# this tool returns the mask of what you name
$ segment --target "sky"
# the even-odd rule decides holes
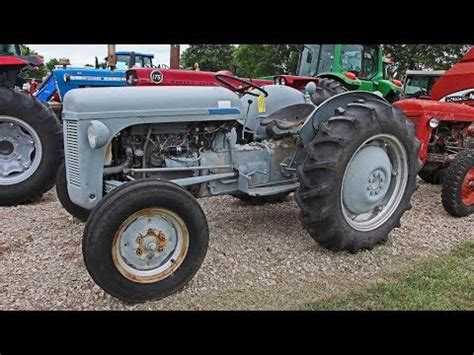
[[[107,55],[107,45],[48,45],[26,44],[29,48],[34,50],[39,54],[44,56],[45,62],[49,61],[52,58],[69,58],[72,66],[83,66],[86,64],[94,65],[96,55],[101,62]],[[134,44],[130,45],[124,44],[116,44],[116,50],[119,51],[124,50],[155,54],[154,64],[164,64],[169,65],[170,45],[138,45]],[[180,45],[181,53],[189,46],[187,45]]]

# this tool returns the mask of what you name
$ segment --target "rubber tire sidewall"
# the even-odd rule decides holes
[[[86,221],[91,211],[80,206],[72,202],[69,196],[67,187],[67,183],[66,168],[64,160],[60,164],[57,175],[56,182],[56,191],[58,199],[61,204],[67,212],[76,218],[84,222]]]
[[[42,150],[42,157],[39,165],[35,173],[22,182],[10,185],[0,185],[0,205],[14,205],[36,200],[45,192],[52,188],[55,182],[58,165],[63,156],[63,135],[62,126],[52,111],[40,102],[36,97],[5,88],[0,88],[0,115],[10,116],[22,120],[30,125],[36,132],[41,140]]]
[[[203,211],[196,199],[186,190],[175,184],[165,181],[153,179],[144,179],[126,183],[107,194],[93,210],[87,221],[83,237],[83,255],[86,266],[94,281],[109,294],[126,302],[134,303],[163,298],[176,292],[185,286],[199,269],[207,253],[209,233],[207,222]],[[187,254],[180,267],[170,276],[154,283],[142,284],[133,282],[123,276],[115,267],[112,257],[112,242],[115,234],[121,224],[132,214],[140,210],[152,207],[159,207],[166,208],[176,213],[184,220],[189,232],[189,245]]]

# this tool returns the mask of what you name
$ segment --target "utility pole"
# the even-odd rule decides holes
[[[108,44],[107,47],[107,66],[112,70],[114,70],[116,67],[117,62],[116,51],[116,45],[114,44]]]
[[[170,68],[173,69],[179,69],[180,55],[180,45],[178,44],[171,44],[170,47]]]

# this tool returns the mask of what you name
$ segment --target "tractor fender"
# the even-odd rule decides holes
[[[344,108],[350,103],[357,102],[357,100],[368,100],[368,99],[388,102],[380,94],[364,91],[350,91],[335,95],[320,104],[307,118],[299,131],[299,136],[303,145],[312,141],[316,134],[321,123],[327,120],[335,115],[336,109],[340,108]]]
[[[397,86],[389,80],[383,79],[382,80],[378,80],[376,84],[376,89],[381,92],[384,96],[385,97],[392,91],[396,93],[400,93],[404,90],[403,89],[402,87]]]

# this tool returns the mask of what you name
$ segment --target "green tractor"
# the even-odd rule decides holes
[[[337,93],[349,90],[361,90],[373,92],[379,92],[390,102],[398,101],[403,90],[403,85],[400,81],[388,79],[386,64],[390,62],[390,57],[384,55],[383,50],[380,45],[343,44],[316,44],[312,45],[304,45],[300,55],[297,71],[297,76],[285,75],[279,75],[275,77],[276,84],[288,85],[301,90],[308,81],[314,81],[314,77],[320,79],[317,84],[325,91],[320,93],[321,101]]]

